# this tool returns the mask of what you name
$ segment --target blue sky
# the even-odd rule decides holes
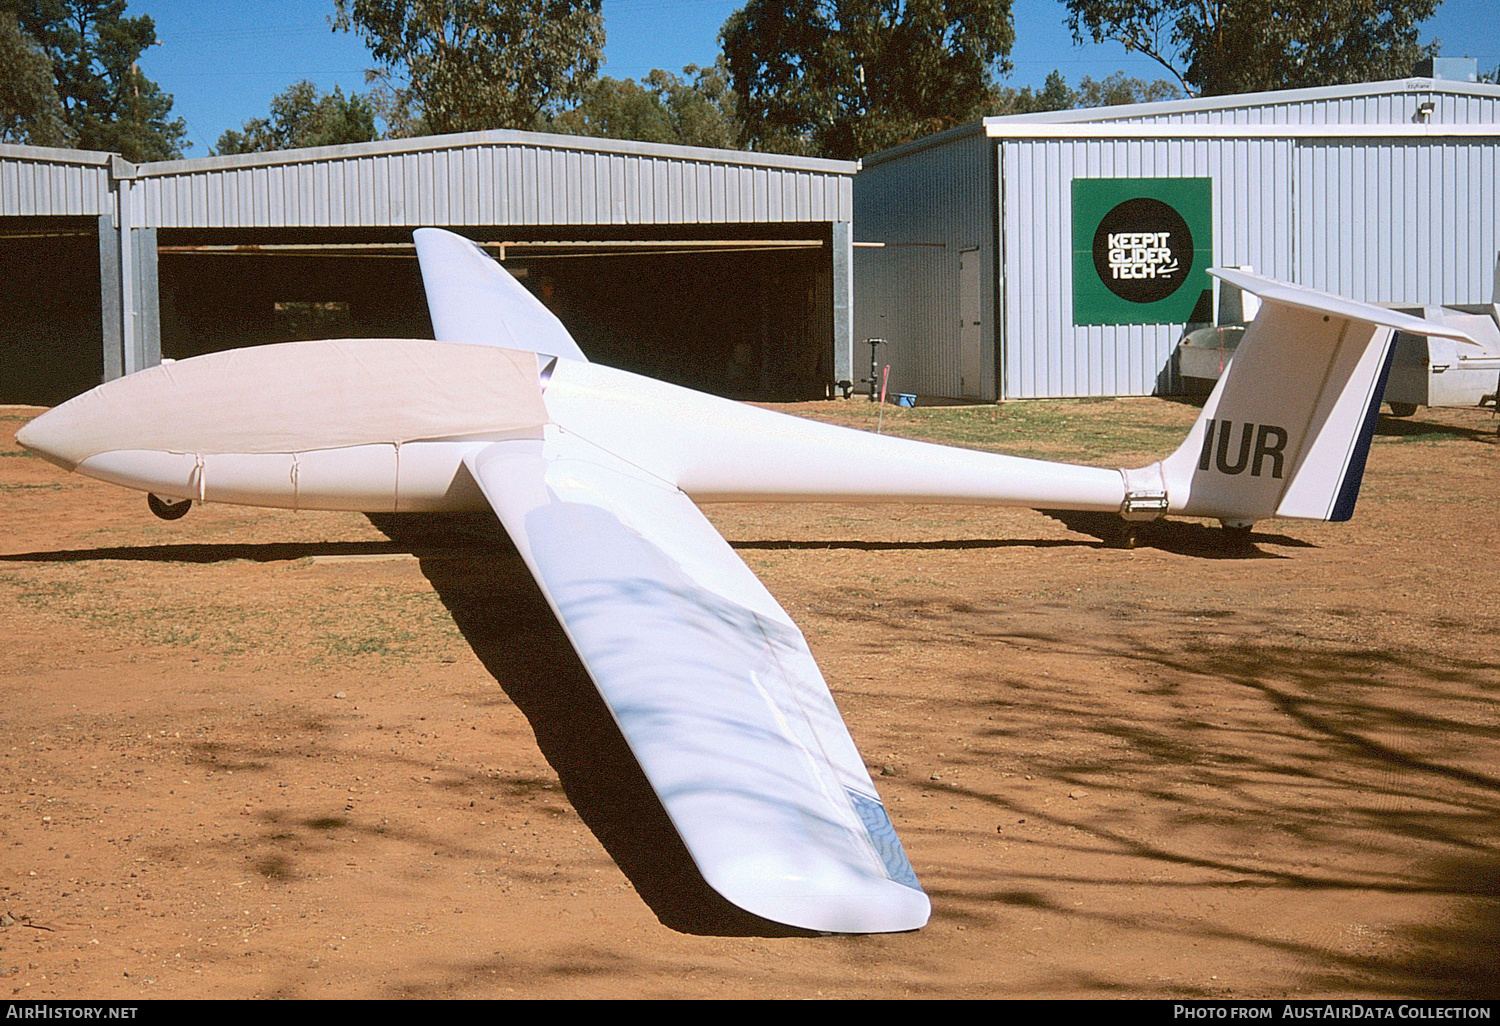
[[[339,84],[346,91],[364,89],[364,70],[373,63],[358,36],[330,31],[331,0],[262,0],[256,3],[205,3],[201,0],[130,0],[129,13],[152,15],[161,43],[142,58],[141,69],[175,97],[174,112],[188,123],[191,156],[204,156],[223,131],[265,114],[271,97],[299,79],[309,79],[326,91]],[[687,64],[711,64],[718,52],[717,33],[723,22],[744,0],[603,0],[607,38],[605,75],[638,78],[656,67],[677,71]],[[1100,79],[1117,70],[1145,78],[1164,77],[1165,72],[1149,60],[1132,56],[1115,44],[1075,46],[1064,24],[1065,8],[1061,0],[1013,0],[1017,40],[1010,57],[1015,68],[1006,84],[1040,86],[1050,71],[1058,68],[1072,84],[1085,75]],[[1422,40],[1442,39],[1444,56],[1476,56],[1482,70],[1500,65],[1500,0],[1445,0],[1436,17],[1423,27]]]

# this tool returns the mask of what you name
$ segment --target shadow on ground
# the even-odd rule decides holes
[[[1428,441],[1457,440],[1492,442],[1496,439],[1493,429],[1479,429],[1447,424],[1434,423],[1412,418],[1397,418],[1383,415],[1379,417],[1376,432],[1377,437]]]
[[[543,755],[557,773],[570,803],[664,925],[684,933],[723,936],[803,936],[809,934],[752,916],[718,896],[704,881],[524,563],[492,515],[427,515],[373,514],[368,519],[400,547],[419,553],[420,567],[478,658],[529,722]],[[465,543],[481,542],[494,553],[484,560],[420,555],[423,551],[450,551]]]
[[[1401,938],[1410,953],[1369,961],[1368,969],[1392,981],[1392,990],[1431,999],[1469,998],[1494,1000],[1500,993],[1500,864],[1500,858],[1490,856],[1446,861],[1435,867],[1436,878],[1470,897],[1468,901],[1456,905],[1448,922],[1405,928]]]
[[[988,878],[949,876],[931,892],[945,918],[991,920],[1000,906],[1039,908],[1078,922],[1178,937],[1185,944],[1230,941],[1292,956],[1302,968],[1296,993],[1357,993],[1393,997],[1493,999],[1500,991],[1500,794],[1494,709],[1500,660],[1455,658],[1401,647],[1281,640],[1274,616],[1250,616],[1231,637],[1216,623],[1199,638],[1163,643],[1164,623],[1144,609],[1128,634],[1086,637],[1045,628],[1011,635],[1010,641],[1118,668],[1119,689],[1075,682],[1064,675],[1014,677],[982,699],[965,698],[933,713],[941,721],[982,723],[966,756],[973,761],[1018,763],[1043,784],[1001,788],[930,782],[925,789],[988,804],[1012,841],[1030,849],[1025,867],[1009,871],[1003,891]],[[1102,885],[1190,895],[1178,908],[1320,908],[1319,916],[1345,915],[1353,935],[1297,939],[1286,919],[1165,912],[1153,898],[1149,917],[1065,900],[1082,887]],[[1118,876],[1069,875],[1070,855],[1121,855],[1132,868]],[[1113,799],[1087,814],[1042,796],[1097,787]],[[1263,855],[1255,838],[1273,831]]]
[[[1294,548],[1314,548],[1311,543],[1285,535],[1266,532],[1239,532],[1204,523],[1164,519],[1132,523],[1113,513],[1054,510],[1039,510],[1045,515],[1062,523],[1075,532],[1091,535],[1107,547],[1152,548],[1177,554],[1207,559],[1278,559],[1286,557],[1267,551],[1266,546]]]
[[[266,543],[184,543],[44,551],[0,555],[0,562],[66,563],[105,560],[203,564],[241,560],[256,562],[290,561],[309,557],[396,554],[408,551],[398,542],[359,541],[341,542],[321,541],[305,543],[278,542]]]

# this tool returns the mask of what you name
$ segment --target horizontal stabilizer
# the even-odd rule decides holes
[[[1474,342],[1463,330],[1368,304],[1234,270],[1212,269],[1211,274],[1261,298],[1261,306],[1183,445],[1160,465],[1172,512],[1247,523],[1272,516],[1340,521],[1352,516],[1390,365],[1394,330]]]
[[[1450,338],[1478,345],[1477,341],[1462,329],[1389,309],[1315,290],[1280,282],[1246,272],[1227,268],[1210,268],[1209,273],[1223,281],[1258,296],[1264,302],[1272,302],[1292,307],[1392,328],[1414,334]]]

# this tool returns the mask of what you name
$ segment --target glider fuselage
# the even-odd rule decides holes
[[[363,511],[469,511],[489,508],[462,462],[477,446],[508,438],[541,438],[560,431],[578,437],[703,501],[914,501],[985,503],[1119,511],[1126,486],[1121,471],[1057,464],[918,442],[807,421],[598,365],[485,346],[431,341],[370,339],[269,345],[173,362],[106,384],[34,420],[17,440],[72,471],[168,498],[289,508]]]

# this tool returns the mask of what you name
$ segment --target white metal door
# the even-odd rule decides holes
[[[981,398],[984,393],[981,345],[980,259],[978,249],[960,250],[959,288],[960,326],[961,391],[964,397]]]

